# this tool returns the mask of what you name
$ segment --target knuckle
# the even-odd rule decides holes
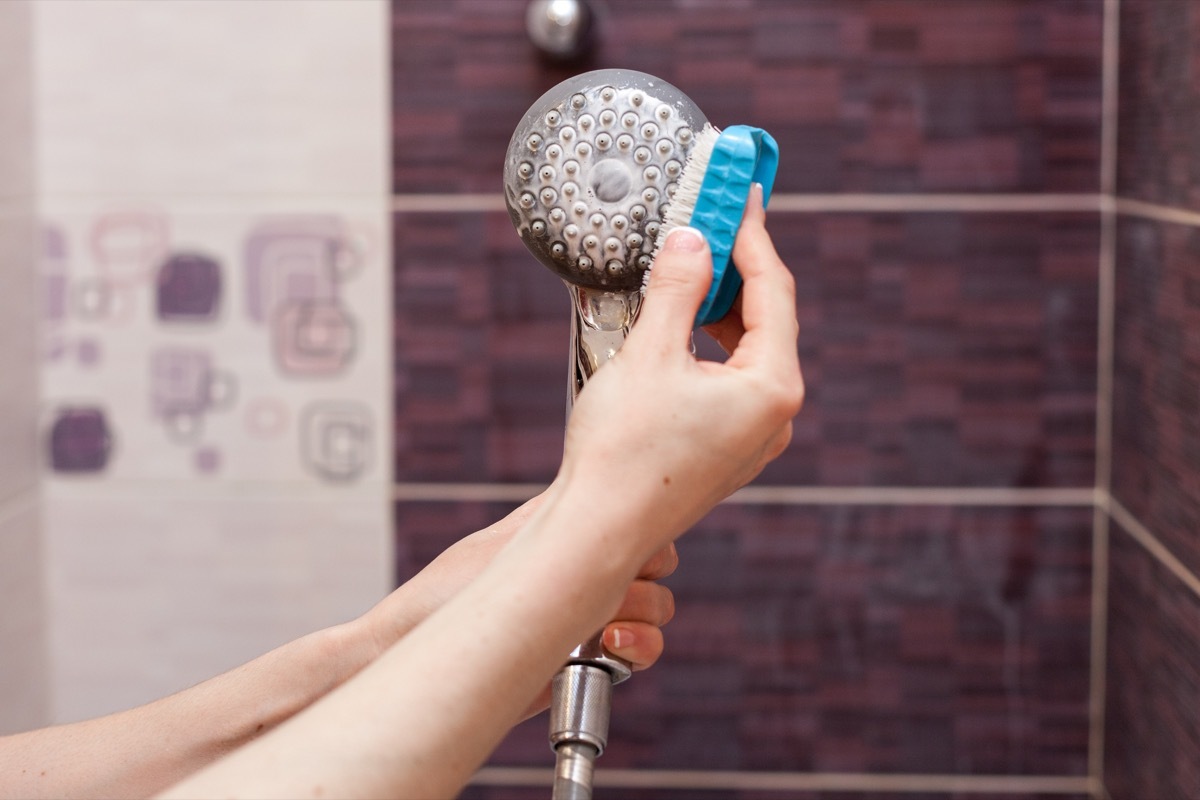
[[[676,611],[675,601],[673,593],[665,587],[661,587],[663,591],[660,599],[661,607],[661,617],[660,626],[668,624],[672,620],[675,615]]]
[[[782,429],[778,431],[771,442],[767,452],[768,454],[768,460],[773,460],[779,456],[787,449],[791,442],[793,431],[793,424],[789,421]]]
[[[688,255],[676,253],[665,253],[660,255],[650,271],[651,277],[650,292],[659,291],[681,291],[689,288],[695,283],[700,272],[699,259],[694,255]]]
[[[665,563],[662,572],[663,577],[673,574],[679,565],[679,558],[677,549],[673,543],[668,546],[665,555]]]
[[[788,267],[780,260],[776,259],[778,262],[780,270],[780,279],[781,288],[789,297],[794,297],[796,293],[796,282],[795,277]]]
[[[806,391],[804,381],[802,376],[797,375],[796,379],[792,382],[789,391],[789,396],[790,410],[789,419],[796,416],[802,408],[805,398]]]
[[[761,394],[765,416],[781,424],[788,422],[797,415],[802,405],[804,397],[804,388],[802,379],[797,376],[793,378],[783,378],[772,380],[764,388]]]

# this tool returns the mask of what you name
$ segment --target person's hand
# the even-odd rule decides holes
[[[376,652],[381,652],[403,636],[473,580],[541,504],[544,496],[539,494],[496,523],[455,542],[415,576],[370,610],[358,621],[374,640]],[[664,647],[662,628],[674,615],[674,600],[670,589],[656,582],[672,574],[679,561],[673,545],[667,545],[645,561],[635,580],[630,584],[620,607],[610,623],[604,627],[604,643],[609,652],[631,663],[635,671],[647,669],[659,659]],[[544,709],[549,701],[549,686],[527,711],[530,715]]]
[[[797,328],[794,279],[776,253],[765,228],[761,186],[753,189],[732,256],[745,282],[735,310],[708,329],[730,355],[725,364],[696,360],[689,348],[693,320],[711,282],[711,256],[706,241],[693,230],[677,230],[669,236],[652,269],[640,319],[616,356],[588,382],[575,404],[568,427],[561,484],[605,488],[620,509],[628,509],[635,523],[625,529],[644,532],[634,551],[639,558],[664,546],[701,518],[712,507],[755,476],[790,443],[793,418],[802,404],[803,387],[796,347]]]

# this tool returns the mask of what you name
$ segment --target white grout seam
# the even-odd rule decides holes
[[[1114,203],[1116,210],[1126,216],[1194,227],[1200,226],[1200,211],[1189,210],[1128,198],[1116,197]]]
[[[919,193],[903,194],[829,193],[815,194],[793,193],[774,193],[769,201],[772,212],[966,212],[1011,213],[1096,212],[1103,207],[1103,196],[1095,193],[1038,194],[1034,193]],[[393,194],[390,207],[394,213],[473,213],[505,211],[504,197],[499,193],[429,193],[425,194]]]
[[[637,789],[685,789],[782,792],[821,791],[920,793],[1005,794],[1090,794],[1094,790],[1091,781],[1083,776],[1040,776],[917,774],[763,772],[684,770],[597,769],[594,780],[598,787]],[[546,768],[485,767],[476,774],[470,783],[482,786],[520,786],[549,787],[553,780],[553,770]]]
[[[1200,578],[1185,565],[1144,525],[1114,497],[1108,497],[1106,501],[1107,509],[1113,520],[1163,566],[1169,570],[1195,594],[1200,598]]]
[[[1092,488],[1040,489],[1036,488],[874,487],[824,487],[750,486],[739,490],[726,500],[726,504],[815,506],[834,505],[883,506],[901,505],[914,506],[1036,507],[1071,507],[1090,508],[1096,504],[1096,491]],[[527,483],[415,483],[398,482],[393,487],[392,496],[395,501],[420,502],[524,502],[545,489],[545,484]]]
[[[835,212],[839,211],[862,212],[977,212],[998,213],[1097,212],[1101,206],[1101,195],[1089,193],[1067,194],[1008,193],[980,194],[958,193],[874,194],[780,194],[772,196],[770,204],[771,211]]]
[[[1098,504],[1094,510],[1091,621],[1091,638],[1089,660],[1089,723],[1088,774],[1097,786],[1103,787],[1104,763],[1104,739],[1106,708],[1107,674],[1107,622],[1110,518],[1105,508]]]
[[[1112,408],[1115,341],[1115,276],[1117,213],[1117,154],[1119,79],[1119,0],[1104,0],[1103,10],[1100,181],[1102,200],[1100,211],[1100,248],[1098,258],[1097,370],[1095,468],[1097,502],[1093,514],[1092,558],[1091,643],[1089,657],[1089,719],[1088,772],[1094,799],[1107,792],[1103,782],[1107,667],[1107,615],[1110,524],[1106,506],[1111,484],[1112,442]]]

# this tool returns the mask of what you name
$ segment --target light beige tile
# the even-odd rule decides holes
[[[388,179],[388,13],[383,0],[219,3],[197,0],[149,3],[138,0],[67,0],[35,4],[35,45],[38,115],[38,176],[42,194],[101,194],[383,193]]]
[[[36,351],[36,321],[37,295],[35,291],[35,221],[31,212],[0,213],[0,502],[33,486],[39,475],[36,432],[39,387]]]
[[[0,4],[0,206],[6,205],[14,198],[31,198],[34,190],[33,90],[32,53],[30,45],[32,29],[32,12],[29,0],[11,0]]]
[[[341,497],[316,499],[304,491],[251,492],[228,488],[79,484],[50,486],[45,494],[45,522],[50,589],[52,676],[55,721],[67,721],[110,712],[154,699],[225,671],[300,635],[356,617],[388,592],[393,579],[388,499],[375,489],[350,491]]]
[[[0,604],[4,609],[0,616],[0,735],[43,726],[49,721],[48,682],[46,629],[47,619],[44,597],[44,562],[40,532],[40,517],[37,491],[30,491],[0,504]]]

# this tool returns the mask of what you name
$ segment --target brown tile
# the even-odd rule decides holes
[[[684,89],[717,125],[752,124],[770,130],[782,148],[779,190],[810,192],[1030,191],[1095,191],[1098,187],[1102,0],[1039,2],[1027,0],[740,0],[736,3],[646,3],[639,0],[605,0],[602,45],[589,63],[567,68],[541,65],[523,31],[525,0],[399,0],[393,4],[393,189],[397,192],[499,191],[504,150],[515,126],[532,102],[562,79],[591,68],[624,67],[652,73]]]
[[[1192,571],[1200,570],[1200,498],[1200,335],[1200,228],[1124,217],[1119,222],[1116,283],[1113,437],[1113,494]]]
[[[1114,523],[1111,539],[1108,614],[1104,782],[1112,798],[1189,798],[1200,792],[1200,723],[1195,712],[1200,704],[1200,599]]]
[[[772,212],[770,226],[777,246],[798,279],[799,350],[807,385],[807,402],[796,422],[793,444],[758,480],[763,485],[1090,486],[1093,480],[1097,218],[1083,214],[811,214]],[[396,475],[405,481],[549,481],[561,456],[565,401],[569,301],[560,281],[527,254],[504,213],[482,214],[398,214],[395,223]],[[702,357],[714,357],[716,350],[699,336]]]
[[[1118,186],[1119,195],[1200,211],[1200,141],[1195,134],[1200,127],[1200,29],[1200,4],[1190,0],[1121,0],[1120,7]]]
[[[606,766],[615,768],[713,769],[990,774],[1081,775],[1086,767],[1091,513],[1089,509],[1005,509],[722,506],[679,542],[680,568],[667,582],[677,597],[677,617],[666,629],[666,652],[656,667],[617,687]],[[510,507],[498,504],[400,503],[395,510],[400,576],[407,577],[448,544],[502,516]],[[515,728],[492,760],[501,765],[546,766],[549,762],[544,716]]]

